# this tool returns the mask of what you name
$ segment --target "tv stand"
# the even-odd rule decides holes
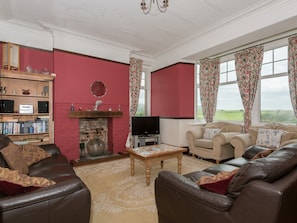
[[[160,144],[160,134],[154,134],[152,135],[133,135],[133,144],[134,148],[148,145]]]

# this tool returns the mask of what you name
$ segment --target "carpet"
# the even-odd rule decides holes
[[[145,171],[144,164],[136,159],[135,162],[135,176],[130,176],[130,158],[125,158],[116,160],[83,166],[74,167],[76,173],[85,183],[90,188],[92,200],[91,217],[90,223],[123,223],[127,222],[132,223],[158,223],[154,195],[154,180],[160,171],[165,170],[177,171],[177,159],[165,160],[163,170],[160,166],[160,163],[156,163],[152,166],[151,175],[151,181],[150,186],[147,186],[145,182]],[[204,169],[215,164],[185,155],[184,154],[182,162],[182,174]]]

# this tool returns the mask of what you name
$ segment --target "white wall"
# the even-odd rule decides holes
[[[187,119],[167,118],[160,118],[160,127],[161,143],[167,144],[180,147],[187,147],[188,143],[186,137],[186,131],[193,129],[195,126],[194,119]]]

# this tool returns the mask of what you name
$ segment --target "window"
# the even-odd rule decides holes
[[[296,122],[296,121],[290,99],[289,91],[288,76],[288,47],[284,46],[264,52],[263,63],[261,73],[261,81],[260,90],[261,94],[260,103],[261,106],[260,111],[260,122],[273,122],[292,123]]]
[[[253,110],[252,120],[254,123],[265,122],[296,123],[296,118],[294,114],[290,98],[288,78],[288,46],[281,45],[264,51],[263,61],[261,71],[261,76]],[[235,67],[235,60],[228,55],[228,62],[225,58],[221,58],[222,61],[220,65],[220,83],[218,93],[216,113],[214,119],[216,121],[222,120],[227,121],[244,121],[244,110],[237,82]],[[199,65],[197,65],[196,85],[197,95],[196,106],[197,114],[196,118],[203,119],[200,97],[199,86]]]
[[[200,65],[198,64],[196,64],[196,109],[195,113],[196,111],[196,117],[194,118],[202,120],[204,119],[202,111],[201,103],[200,92],[199,79],[199,75]]]
[[[136,114],[136,116],[145,116],[146,114],[146,91],[147,93],[146,88],[146,73],[144,72],[142,72],[141,85],[139,99],[138,108]]]
[[[231,60],[229,61],[220,63],[220,83],[218,91],[217,106],[215,115],[214,120],[217,121],[223,120],[226,121],[243,121],[244,117],[244,113],[243,106],[238,86],[235,68],[235,60]]]

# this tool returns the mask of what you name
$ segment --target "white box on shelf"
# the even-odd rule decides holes
[[[21,104],[19,106],[19,113],[24,114],[33,114],[33,105],[27,105],[29,104],[25,105]]]

